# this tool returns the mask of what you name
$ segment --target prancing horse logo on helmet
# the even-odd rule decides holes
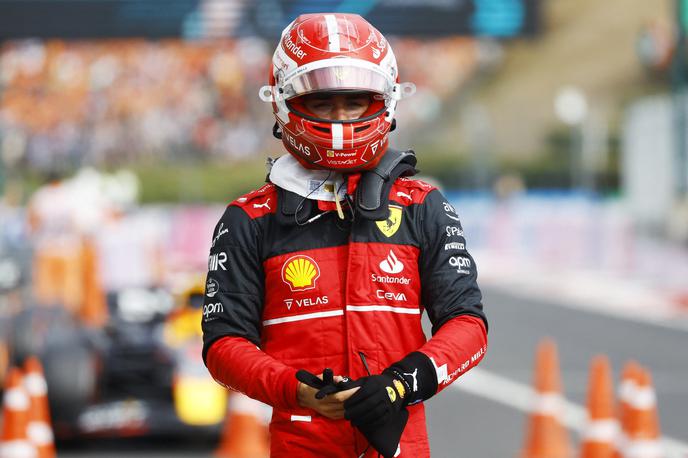
[[[388,238],[393,236],[398,230],[400,226],[402,218],[403,212],[401,207],[389,205],[389,216],[386,220],[382,221],[376,221],[376,224],[380,231]]]

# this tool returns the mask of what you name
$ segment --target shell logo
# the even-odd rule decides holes
[[[309,257],[304,255],[299,255],[289,258],[284,264],[282,270],[282,280],[289,285],[291,291],[301,291],[315,288],[315,284],[320,275],[320,270],[316,261]]]

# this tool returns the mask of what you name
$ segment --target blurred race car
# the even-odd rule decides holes
[[[31,246],[25,235],[24,214],[18,209],[10,209],[0,204],[0,392],[3,388],[5,378],[9,365],[9,345],[8,338],[11,326],[11,319],[22,302],[23,291],[30,273]]]
[[[31,354],[38,354],[44,365],[55,434],[58,439],[92,436],[134,436],[191,434],[195,437],[218,434],[226,413],[227,391],[210,378],[201,359],[201,341],[200,318],[202,311],[203,284],[188,288],[175,308],[172,294],[162,289],[130,289],[111,294],[108,300],[110,319],[105,327],[98,329],[86,327],[61,308],[32,308],[24,310],[13,319],[10,346],[13,360],[18,363]]]

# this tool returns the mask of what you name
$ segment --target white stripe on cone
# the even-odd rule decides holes
[[[15,387],[10,389],[5,392],[4,399],[4,405],[7,409],[16,411],[27,410],[29,409],[29,398],[24,389],[19,387]]]
[[[613,419],[608,419],[606,420],[601,420],[589,421],[582,433],[582,438],[586,441],[610,443],[616,440],[619,432],[619,426],[617,421]]]
[[[553,416],[560,416],[563,410],[563,399],[560,393],[539,393],[535,398],[534,404],[532,412],[539,414]]]
[[[35,458],[37,455],[36,449],[32,444],[25,440],[15,440],[13,441],[8,441],[0,444],[0,458]]]
[[[38,446],[43,446],[52,444],[54,440],[53,434],[51,429],[49,425],[44,422],[30,422],[27,428],[27,435],[30,441],[34,444]]]
[[[637,388],[637,383],[633,380],[623,380],[620,385],[619,390],[619,397],[621,401],[627,402],[634,397],[634,394]]]
[[[656,405],[656,395],[654,391],[651,387],[636,387],[631,397],[627,401],[630,406],[636,409],[641,410],[649,410],[653,409]]]
[[[33,396],[39,396],[47,394],[47,384],[43,376],[39,374],[35,373],[31,373],[24,377],[24,385],[29,394]]]
[[[623,455],[623,453],[626,449],[627,448],[629,443],[628,438],[625,432],[621,431],[618,435],[615,442],[615,449]]]
[[[657,440],[642,440],[630,442],[624,451],[624,458],[664,458],[665,455],[661,446]]]

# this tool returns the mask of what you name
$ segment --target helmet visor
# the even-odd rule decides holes
[[[348,66],[331,66],[315,69],[303,74],[296,75],[285,82],[284,88],[286,97],[289,98],[317,91],[331,91],[344,90],[369,91],[381,94],[386,94],[392,89],[389,80],[381,73],[371,69],[346,65]]]

